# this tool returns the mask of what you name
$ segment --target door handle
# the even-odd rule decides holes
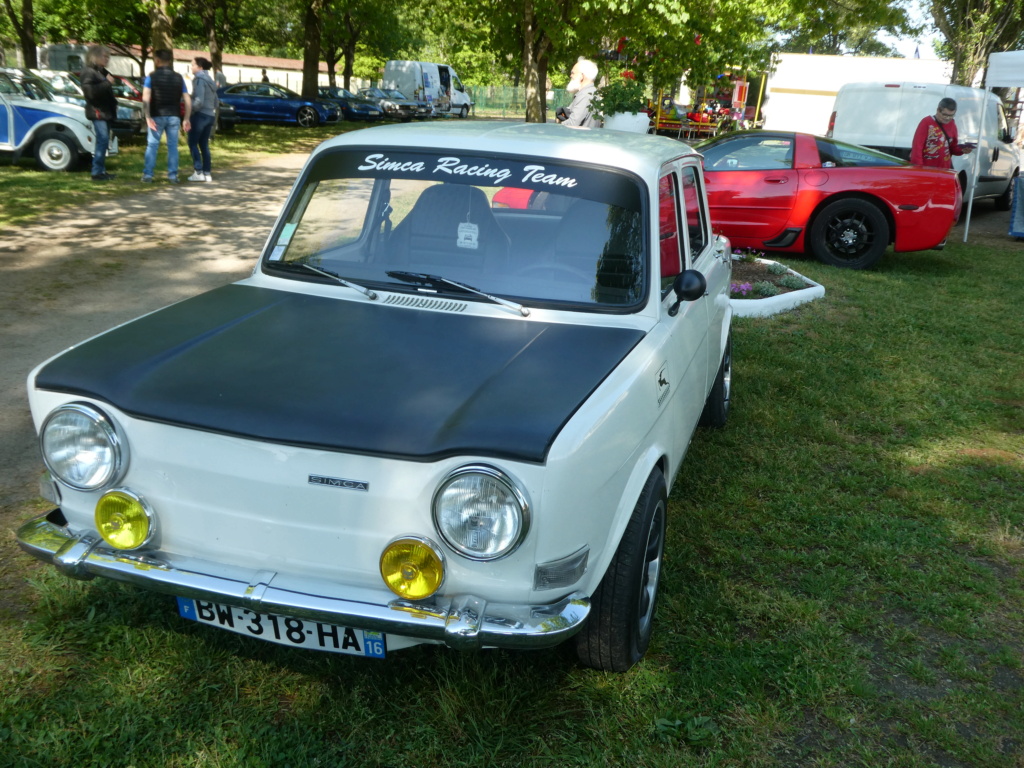
[[[766,177],[765,180],[766,183],[775,184],[783,184],[788,183],[788,177]]]

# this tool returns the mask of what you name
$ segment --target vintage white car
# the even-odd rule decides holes
[[[699,155],[671,139],[603,130],[477,122],[378,127],[345,134],[320,145],[302,170],[251,277],[150,314],[75,346],[35,368],[28,395],[45,462],[44,487],[58,508],[23,525],[17,533],[23,549],[75,578],[107,577],[176,596],[180,616],[246,635],[292,646],[378,657],[410,645],[441,642],[455,648],[539,648],[574,637],[582,664],[625,671],[643,656],[650,640],[664,549],[668,491],[699,422],[722,426],[729,412],[731,372],[730,243],[711,234]]]

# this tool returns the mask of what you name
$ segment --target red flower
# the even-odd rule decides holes
[[[635,72],[628,70],[621,72],[622,77],[629,80],[636,80]]]

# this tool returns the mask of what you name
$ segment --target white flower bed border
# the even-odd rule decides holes
[[[825,290],[823,286],[787,267],[789,273],[801,278],[809,284],[807,288],[788,292],[770,297],[755,299],[741,299],[731,298],[730,303],[735,317],[765,317],[790,310],[802,304],[825,296]],[[766,264],[777,263],[771,260],[758,258],[757,262]]]

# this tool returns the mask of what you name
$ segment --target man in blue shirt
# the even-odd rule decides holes
[[[179,146],[179,130],[183,127],[186,132],[190,129],[191,99],[182,76],[172,70],[173,54],[169,49],[159,49],[154,51],[155,70],[144,79],[143,102],[148,131],[142,182],[154,181],[154,173],[161,137],[166,131],[167,139],[167,176],[171,183],[178,183]]]

